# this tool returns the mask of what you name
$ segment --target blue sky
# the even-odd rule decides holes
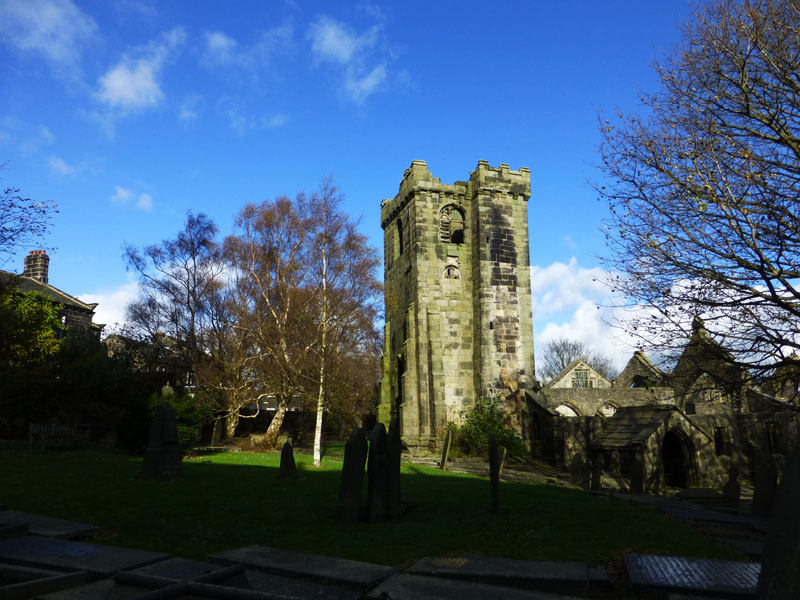
[[[97,322],[115,322],[136,290],[121,258],[123,244],[147,245],[177,234],[188,210],[207,213],[226,234],[236,213],[245,203],[312,190],[330,174],[346,196],[345,210],[359,218],[373,245],[381,249],[380,200],[395,195],[404,171],[414,159],[422,159],[443,183],[467,179],[479,160],[531,168],[532,188],[529,211],[536,345],[563,334],[581,340],[623,362],[631,349],[598,317],[608,292],[594,282],[605,246],[599,225],[608,212],[586,181],[597,180],[598,114],[640,110],[636,93],[656,88],[651,61],[679,41],[679,26],[691,16],[687,1],[435,2],[382,3],[145,1],[0,0],[0,162],[8,161],[0,185],[18,187],[25,196],[56,201],[60,211],[44,246],[51,249],[50,283],[72,294],[99,303]],[[22,253],[0,266],[7,270],[22,270]]]

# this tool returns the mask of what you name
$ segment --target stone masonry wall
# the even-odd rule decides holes
[[[405,174],[396,197],[381,203],[385,258],[386,334],[379,420],[386,423],[394,415],[399,416],[403,441],[411,447],[435,447],[448,420],[457,420],[479,395],[489,396],[527,386],[532,379],[533,361],[526,202],[529,192],[529,172],[511,172],[506,164],[494,169],[482,160],[469,181],[444,184],[432,176],[424,161],[414,161]]]

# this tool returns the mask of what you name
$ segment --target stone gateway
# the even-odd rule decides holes
[[[432,175],[424,161],[416,161],[406,170],[397,196],[381,203],[381,223],[384,231],[386,324],[379,421],[385,424],[397,416],[404,444],[429,451],[439,445],[448,420],[455,420],[481,396],[488,399],[530,388],[534,382],[534,371],[528,235],[527,202],[530,196],[530,172],[526,167],[514,172],[505,163],[495,168],[480,160],[468,181],[445,185]]]

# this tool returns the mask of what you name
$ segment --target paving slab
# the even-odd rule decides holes
[[[295,600],[313,599],[318,600],[359,600],[363,592],[338,588],[322,584],[291,579],[277,575],[253,571],[246,571],[245,576],[249,589],[268,594],[274,597]]]
[[[0,514],[0,527],[5,526],[27,525],[30,534],[62,539],[72,539],[92,536],[100,532],[100,527],[83,523],[70,521],[38,515],[12,510],[2,510]]]
[[[366,594],[365,598],[373,600],[381,600],[388,597],[392,600],[481,600],[499,598],[506,600],[569,600],[571,597],[542,592],[529,591],[480,583],[467,582],[443,578],[409,574],[395,574]]]
[[[213,573],[218,573],[223,571],[227,568],[217,564],[174,557],[128,571],[123,571],[118,573],[118,580],[125,574],[130,573],[160,578],[174,582],[179,581],[188,581],[195,580]]]
[[[167,554],[71,541],[34,536],[21,536],[0,541],[0,561],[16,564],[61,570],[79,571],[83,570],[106,575],[110,575],[119,570],[132,569],[169,558]]]
[[[568,588],[573,591],[596,587],[611,588],[611,582],[606,570],[589,567],[588,563],[576,562],[554,562],[518,560],[479,555],[463,554],[457,557],[424,558],[415,563],[407,572],[415,574],[442,577],[529,589],[550,590],[561,590]]]
[[[758,580],[761,568],[760,563],[730,561],[714,559],[636,554],[626,554],[623,558],[632,587],[636,590],[658,589],[677,593],[698,594],[720,594],[727,598],[755,598]]]
[[[265,546],[250,546],[210,555],[209,560],[226,564],[240,563],[250,568],[270,573],[314,581],[321,583],[327,583],[365,590],[371,588],[396,571],[394,568],[385,566],[311,554],[307,554]]]

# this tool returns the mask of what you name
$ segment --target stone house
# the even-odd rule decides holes
[[[578,389],[607,388],[611,387],[611,383],[584,361],[580,358],[576,358],[558,375],[550,382],[547,385],[548,388],[571,388]]]
[[[12,285],[21,293],[36,292],[47,296],[60,305],[59,314],[64,328],[78,327],[86,329],[94,333],[99,337],[105,325],[92,322],[97,303],[86,303],[54,286],[49,283],[49,265],[50,259],[45,250],[33,250],[28,253],[24,260],[24,269],[21,275],[0,270],[0,283]]]

